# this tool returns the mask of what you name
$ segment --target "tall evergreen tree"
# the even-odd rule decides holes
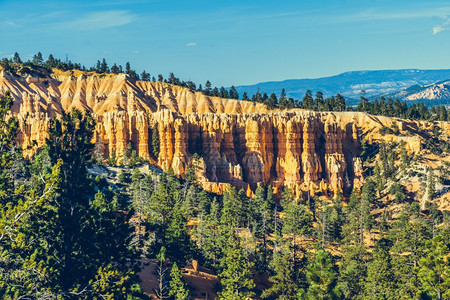
[[[160,143],[159,136],[158,125],[156,125],[152,128],[151,135],[152,140],[151,145],[151,152],[154,158],[157,159],[159,155],[159,151]]]
[[[419,260],[418,277],[420,284],[419,296],[423,299],[450,299],[450,266],[448,260],[450,253],[449,248],[443,242],[442,236],[438,236],[427,242],[426,249],[426,255]]]
[[[343,257],[340,261],[339,276],[339,288],[343,295],[347,299],[354,299],[363,294],[364,285],[366,274],[366,261],[365,257],[366,255],[365,248],[361,245],[348,245],[343,248]]]
[[[172,215],[166,232],[167,236],[166,240],[167,242],[167,256],[171,258],[180,262],[183,262],[190,258],[191,252],[192,254],[190,237],[187,230],[186,225],[187,221],[184,217],[182,213],[181,203],[177,201],[174,206]]]
[[[253,263],[249,263],[245,258],[241,248],[233,232],[229,237],[227,241],[227,246],[224,250],[224,255],[220,262],[221,271],[220,271],[219,276],[222,289],[219,293],[219,299],[236,300],[245,299],[254,296],[254,292],[251,290],[255,287],[250,270],[253,266]]]
[[[187,290],[184,282],[183,282],[181,270],[178,267],[176,263],[174,263],[171,270],[170,275],[171,279],[169,283],[170,287],[169,295],[174,297],[175,300],[185,300],[190,299],[189,295],[189,291]]]
[[[105,58],[103,58],[102,61],[100,68],[100,72],[103,73],[109,72],[109,71]]]
[[[219,93],[220,97],[225,98],[229,98],[229,95],[227,90],[222,86],[220,89]]]
[[[271,286],[262,292],[262,298],[269,298],[276,297],[276,299],[297,299],[297,292],[299,288],[298,278],[296,268],[296,263],[293,259],[292,253],[287,245],[282,245],[275,248],[272,259],[269,265],[272,274],[268,277],[271,283]],[[284,244],[280,240],[278,244]],[[279,235],[277,239],[281,239]]]
[[[210,95],[212,86],[210,81],[208,79],[205,84],[204,92],[206,95]]]
[[[38,66],[42,66],[43,64],[43,57],[41,52],[38,52],[37,54],[33,56],[33,61],[32,59],[33,64],[37,65]]]
[[[315,95],[315,99],[314,100],[315,104],[315,108],[320,111],[322,111],[324,107],[324,104],[323,93],[319,91],[317,91]]]
[[[300,237],[304,238],[312,233],[312,217],[310,213],[306,210],[305,206],[296,202],[292,197],[290,191],[285,191],[282,201],[283,211],[284,214],[282,231],[283,235],[287,237],[290,241],[290,246],[292,250],[293,260],[296,261],[297,259],[299,248],[297,241]]]
[[[22,59],[21,61],[19,54],[16,52],[15,51],[13,58],[13,62],[16,64],[20,64],[22,63]]]
[[[342,95],[338,94],[336,96],[336,105],[337,105],[336,109],[339,111],[344,111],[346,108],[345,98]]]
[[[57,59],[56,61],[52,54],[49,54],[48,58],[45,64],[46,64],[46,67],[53,68],[55,68],[57,65]]]
[[[229,97],[232,99],[239,99],[239,95],[235,87],[233,86],[232,85],[229,91]]]
[[[313,101],[312,92],[309,90],[308,89],[305,93],[305,97],[304,95],[302,102],[303,104],[303,108],[308,109],[313,109],[314,105]]]
[[[381,239],[377,244],[372,260],[369,264],[367,270],[367,275],[365,283],[365,295],[371,299],[392,299],[394,296],[394,279],[392,270],[391,257],[389,251],[389,241],[385,239]]]
[[[307,269],[307,282],[309,286],[305,296],[300,298],[312,299],[338,299],[340,296],[340,292],[337,286],[337,271],[330,253],[322,250],[318,250],[315,262],[309,265]]]
[[[7,118],[9,112],[13,104],[13,100],[8,90],[3,97],[0,97],[0,204],[5,205],[8,201],[10,196],[14,188],[11,181],[11,175],[9,170],[13,163],[15,158],[13,152],[15,144],[14,142],[19,126],[18,120],[15,117]]]
[[[116,74],[120,73],[119,72],[119,69],[117,65],[116,64],[115,62],[111,68],[111,73]]]
[[[126,62],[125,71],[126,74],[130,74],[131,73],[131,69],[130,64],[129,62]]]

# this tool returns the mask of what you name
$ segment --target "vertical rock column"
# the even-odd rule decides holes
[[[173,126],[175,119],[175,115],[169,110],[165,109],[154,114],[155,120],[158,127],[159,138],[160,142],[160,146],[158,160],[158,164],[164,171],[168,172],[172,163],[174,151],[174,141],[175,131]]]
[[[246,151],[244,156],[242,160],[244,171],[246,175],[246,181],[253,184],[264,181],[263,174],[264,162],[261,154],[262,150],[261,144],[263,137],[261,130],[261,124],[256,120],[252,118],[248,118],[245,123],[245,139]]]
[[[338,125],[334,120],[327,120],[324,125],[325,143],[325,158],[326,170],[330,186],[333,190],[336,196],[338,191],[342,191],[344,183],[343,181],[345,176],[346,166],[344,155],[342,149],[342,143],[345,139],[345,133]]]
[[[303,152],[301,157],[302,159],[302,168],[304,176],[303,178],[305,185],[309,187],[310,185],[318,180],[320,176],[318,175],[321,173],[322,169],[318,155],[315,151],[316,145],[316,140],[319,134],[317,120],[315,118],[308,116],[305,121],[303,128]]]
[[[188,138],[188,128],[187,124],[185,120],[181,118],[177,118],[174,123],[174,146],[173,144],[174,151],[172,163],[171,165],[173,169],[175,175],[179,176],[185,174],[188,164],[189,156],[187,152]]]
[[[280,165],[284,171],[284,185],[295,190],[296,190],[296,186],[300,184],[302,180],[300,172],[301,172],[301,151],[302,129],[301,123],[297,122],[293,119],[289,119],[286,124],[284,133],[285,137],[283,138],[285,145],[284,144],[285,151],[284,155],[280,157]]]

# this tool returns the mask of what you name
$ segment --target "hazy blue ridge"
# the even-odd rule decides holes
[[[309,88],[313,93],[320,91],[327,97],[339,93],[345,97],[351,102],[359,101],[361,90],[365,90],[367,98],[373,98],[382,95],[396,95],[400,96],[398,92],[408,89],[408,94],[414,90],[420,91],[422,86],[450,79],[450,69],[434,70],[403,69],[401,70],[352,71],[333,76],[314,79],[292,79],[281,81],[275,81],[258,83],[254,85],[235,86],[240,96],[245,92],[250,96],[256,93],[259,88],[260,94],[265,92],[269,95],[272,93],[279,95],[284,87],[287,96],[297,99],[302,99],[305,93]],[[447,100],[440,99],[440,101],[446,103]]]

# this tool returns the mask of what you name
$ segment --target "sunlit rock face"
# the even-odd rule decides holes
[[[190,165],[196,165],[199,180],[206,189],[220,194],[228,184],[247,189],[249,194],[259,183],[271,184],[278,188],[286,185],[298,196],[302,193],[349,191],[363,182],[362,162],[359,157],[361,133],[366,133],[368,140],[387,139],[373,133],[382,126],[389,126],[396,122],[405,130],[427,125],[406,121],[398,122],[390,118],[376,117],[361,113],[315,112],[300,110],[270,110],[262,104],[245,101],[209,97],[189,89],[160,82],[149,82],[137,81],[124,74],[101,74],[77,71],[65,72],[55,70],[49,77],[14,76],[0,72],[0,95],[9,90],[15,101],[12,112],[20,120],[20,131],[18,138],[26,155],[30,155],[39,147],[45,143],[50,119],[75,108],[92,114],[97,122],[94,140],[106,159],[114,153],[120,159],[130,143],[139,156],[166,171],[172,170],[177,175],[183,176]],[[151,148],[152,130],[156,125],[159,137],[159,156],[153,158]],[[411,137],[404,140],[411,151],[420,151],[420,139]]]

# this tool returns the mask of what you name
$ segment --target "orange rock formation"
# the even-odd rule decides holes
[[[363,132],[368,134],[368,139],[377,140],[376,129],[382,126],[390,126],[395,120],[390,118],[376,117],[362,113],[315,112],[299,110],[268,110],[264,105],[251,102],[210,97],[188,89],[160,82],[147,82],[137,81],[124,74],[99,74],[91,72],[72,71],[64,72],[54,70],[51,76],[40,77],[20,76],[0,73],[0,94],[10,89],[15,101],[12,112],[20,121],[20,132],[18,139],[25,149],[35,141],[39,147],[45,142],[50,118],[73,108],[91,112],[97,121],[95,139],[106,158],[114,152],[120,158],[130,142],[140,157],[151,160],[154,164],[166,171],[172,168],[177,175],[183,175],[190,164],[194,163],[199,167],[197,173],[204,187],[208,190],[221,193],[228,182],[240,188],[255,188],[258,182],[269,183],[277,187],[289,186],[297,196],[303,191],[313,194],[318,191],[350,190],[354,184],[360,184],[362,180],[362,163],[359,157],[360,145],[360,136]],[[160,151],[158,158],[151,158],[151,130],[155,125],[159,129]],[[420,138],[412,137],[405,140],[412,151],[420,150]],[[421,126],[415,122],[404,121],[398,124],[401,130]],[[200,159],[193,159],[194,153],[200,154]],[[31,150],[24,150],[29,155]]]

